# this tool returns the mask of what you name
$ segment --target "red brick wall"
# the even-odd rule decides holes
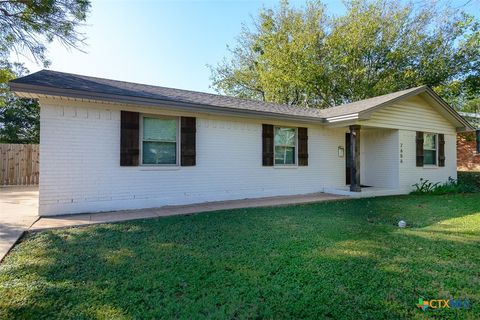
[[[457,164],[458,170],[465,171],[480,171],[480,154],[476,153],[476,147],[475,132],[469,132],[467,133],[459,133],[457,136]]]

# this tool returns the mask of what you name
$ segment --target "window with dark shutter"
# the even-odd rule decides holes
[[[267,124],[262,124],[262,162],[263,166],[273,166],[274,162],[274,129],[273,125]]]
[[[178,127],[179,119],[176,117],[154,116],[142,116],[140,121],[142,130],[141,135],[141,165],[152,165],[165,166],[178,165],[177,153],[178,145]]]
[[[299,127],[298,130],[298,165],[301,166],[308,166],[308,130],[307,128]]]
[[[196,166],[196,117],[181,117],[181,166]]]
[[[438,135],[434,133],[425,133],[424,131],[423,136],[423,166],[427,165],[432,166],[438,165]]]
[[[440,167],[444,167],[445,165],[445,141],[444,134],[438,134],[438,164]]]
[[[121,123],[120,146],[120,166],[139,166],[139,119],[140,117],[138,112],[121,111]]]
[[[423,167],[424,161],[423,147],[424,143],[424,137],[423,132],[416,132],[416,166],[419,167]]]

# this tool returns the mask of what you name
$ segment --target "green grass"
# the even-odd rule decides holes
[[[108,319],[169,318],[263,318],[400,319],[409,318],[422,319],[429,318],[480,319],[480,194],[454,194],[439,196],[409,196],[339,201],[288,207],[233,210],[115,224],[107,224],[29,234],[17,245],[0,266],[0,319],[20,318],[103,318]],[[419,297],[430,299],[468,298],[471,309],[441,309],[423,311],[415,307]],[[408,228],[400,229],[395,225],[400,218],[410,223]]]

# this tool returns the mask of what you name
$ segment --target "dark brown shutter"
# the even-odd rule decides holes
[[[416,132],[416,166],[418,167],[422,167],[424,163],[424,155],[423,150],[424,136],[423,132]]]
[[[181,117],[181,166],[196,166],[196,117]]]
[[[263,166],[273,166],[274,164],[274,129],[273,125],[266,124],[262,124],[262,160]]]
[[[139,113],[137,112],[121,111],[121,126],[120,149],[120,166],[138,166],[139,164]]]
[[[444,134],[438,134],[438,149],[439,147],[438,154],[438,164],[440,167],[444,167],[445,165],[445,141]]]
[[[303,127],[299,127],[298,130],[298,165],[301,166],[308,166],[308,129]]]

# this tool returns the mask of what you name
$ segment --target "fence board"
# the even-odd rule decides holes
[[[0,186],[11,185],[38,185],[39,175],[39,145],[35,144],[0,144]]]

